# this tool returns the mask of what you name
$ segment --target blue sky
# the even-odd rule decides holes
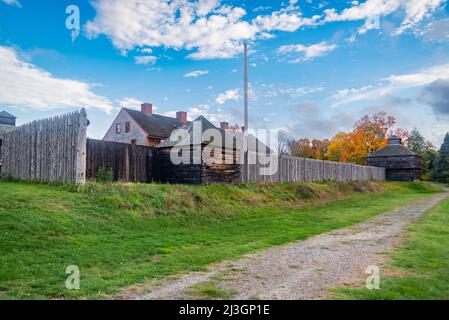
[[[91,137],[101,138],[122,106],[137,108],[141,102],[153,102],[157,113],[171,115],[184,109],[192,118],[202,114],[216,122],[242,123],[242,72],[243,66],[242,43],[248,40],[250,48],[250,125],[254,128],[281,128],[296,137],[329,138],[342,130],[349,130],[361,115],[384,111],[397,117],[399,128],[410,129],[416,126],[437,146],[449,128],[449,18],[446,0],[403,0],[327,1],[323,0],[245,1],[200,0],[196,1],[121,0],[65,1],[0,0],[0,108],[17,116],[19,124],[83,107],[87,107],[91,125],[88,132]],[[74,36],[66,26],[66,7],[76,4],[80,13],[80,32]],[[379,24],[371,23],[378,18]]]

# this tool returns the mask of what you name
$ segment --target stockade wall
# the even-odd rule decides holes
[[[370,180],[376,180],[380,181],[385,180],[385,168],[374,167],[345,163],[302,158],[282,155],[278,157],[278,168],[277,172],[271,175],[260,175],[260,169],[266,166],[258,164],[249,165],[248,182],[291,182],[304,181],[308,182],[313,181],[324,181],[328,180],[341,181]],[[245,178],[242,165],[241,181],[245,182]]]
[[[85,170],[87,122],[87,115],[84,109],[60,116],[31,122],[16,128],[4,134],[2,149],[2,176],[23,180],[48,181],[73,182],[81,184],[85,182]]]
[[[94,179],[97,173],[100,168],[112,170],[114,181],[144,182],[153,182],[154,150],[150,147],[121,143],[87,139],[87,148],[86,171],[87,179]]]

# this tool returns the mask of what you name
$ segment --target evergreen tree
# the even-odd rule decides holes
[[[416,153],[420,155],[424,152],[426,141],[423,135],[419,132],[417,128],[414,128],[410,133],[410,135],[407,142],[410,149],[411,150]]]
[[[410,133],[409,137],[407,141],[408,147],[414,152],[421,156],[423,163],[423,179],[429,179],[433,168],[434,162],[438,155],[437,149],[433,146],[431,142],[427,141],[424,137],[418,130],[419,129],[414,128]]]
[[[449,133],[447,133],[444,140],[443,144],[442,144],[440,149],[439,154],[435,162],[433,173],[433,175],[434,179],[440,181],[449,182]]]

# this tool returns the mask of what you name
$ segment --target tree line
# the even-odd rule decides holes
[[[316,139],[302,138],[297,140],[284,133],[280,137],[280,152],[300,157],[349,163],[366,164],[366,156],[387,145],[388,138],[395,135],[401,138],[404,145],[421,157],[423,161],[423,180],[449,181],[449,132],[439,150],[429,141],[425,138],[416,127],[410,131],[398,128],[394,129],[396,122],[396,118],[384,112],[380,112],[370,116],[366,115],[356,122],[351,132],[339,132],[331,139]]]

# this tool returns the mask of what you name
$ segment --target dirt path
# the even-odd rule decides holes
[[[208,272],[187,274],[178,279],[169,281],[159,286],[153,287],[148,294],[125,293],[120,298],[141,299],[180,299],[193,298],[188,293],[191,286],[203,283],[212,283],[227,292],[232,292],[231,299],[317,299],[325,297],[328,293],[328,289],[351,284],[358,285],[368,276],[365,272],[366,268],[371,265],[382,266],[386,258],[378,254],[391,250],[398,243],[401,230],[427,211],[449,196],[449,191],[424,199],[420,200],[371,219],[363,223],[310,238],[304,241],[300,241],[287,245],[273,248],[232,261],[227,261],[210,267]]]

